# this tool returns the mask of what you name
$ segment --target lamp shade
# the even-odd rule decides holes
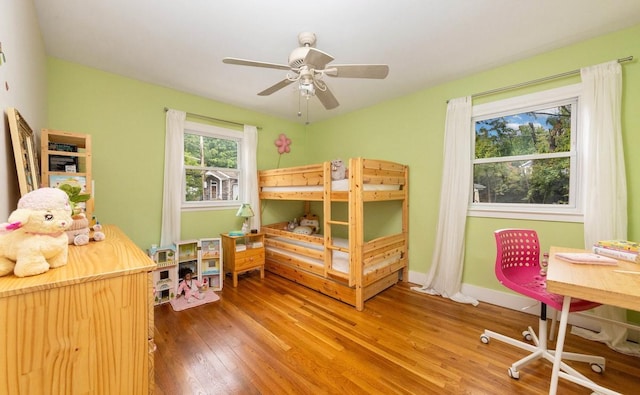
[[[249,203],[243,203],[236,213],[236,216],[246,218],[253,217],[254,213]]]

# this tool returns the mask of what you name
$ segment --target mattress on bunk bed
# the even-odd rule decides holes
[[[312,185],[310,186],[268,186],[262,187],[262,192],[308,192],[323,191],[323,185]],[[382,191],[399,190],[401,185],[388,184],[364,184],[364,191]],[[341,180],[336,180],[332,181],[332,191],[349,191],[349,179],[343,179]]]
[[[349,253],[337,250],[332,250],[332,266],[334,270],[344,273],[349,273]],[[300,260],[304,262],[323,267],[325,262],[285,249],[267,245],[266,248],[271,251]],[[322,244],[311,243],[301,240],[278,236],[270,239],[285,243],[321,251],[325,248]],[[399,253],[388,257],[375,265],[367,267],[364,274],[374,271],[379,268],[383,267],[400,259],[401,254]],[[343,248],[348,249],[348,239],[333,238],[334,245]],[[322,238],[322,235],[314,235],[314,237]]]

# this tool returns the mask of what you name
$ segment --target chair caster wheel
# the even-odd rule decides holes
[[[511,366],[508,370],[508,375],[513,379],[518,380],[519,378],[519,371],[514,370]]]
[[[487,335],[483,334],[480,337],[481,342],[485,344],[488,344],[490,340],[490,339]]]
[[[596,363],[591,363],[590,366],[592,370],[593,371],[599,374],[601,374],[604,372],[605,368],[604,366]]]
[[[530,332],[528,331],[523,331],[522,334],[523,338],[527,341],[532,341],[533,338]]]

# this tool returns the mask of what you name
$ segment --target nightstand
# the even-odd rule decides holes
[[[260,277],[264,278],[265,255],[264,240],[264,233],[248,233],[241,236],[232,236],[228,234],[221,234],[222,239],[223,261],[225,262],[224,271],[232,273],[233,287],[237,287],[238,279],[238,274],[256,269],[260,269]]]

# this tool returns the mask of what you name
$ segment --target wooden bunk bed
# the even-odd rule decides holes
[[[304,206],[307,214],[311,201],[322,202],[321,235],[311,235],[297,234],[286,230],[286,221],[262,226],[262,230],[265,234],[266,266],[267,270],[354,306],[361,312],[364,308],[364,302],[401,280],[407,282],[408,275],[408,166],[388,161],[359,158],[353,158],[348,160],[348,179],[331,181],[331,162],[295,167],[260,171],[258,175],[260,200],[294,200],[306,202]],[[368,240],[364,236],[364,206],[366,202],[398,201],[402,211],[401,228],[399,232]],[[345,202],[348,206],[348,219],[341,221],[332,219],[332,202]],[[332,236],[334,227],[345,226],[348,236],[345,240]]]

